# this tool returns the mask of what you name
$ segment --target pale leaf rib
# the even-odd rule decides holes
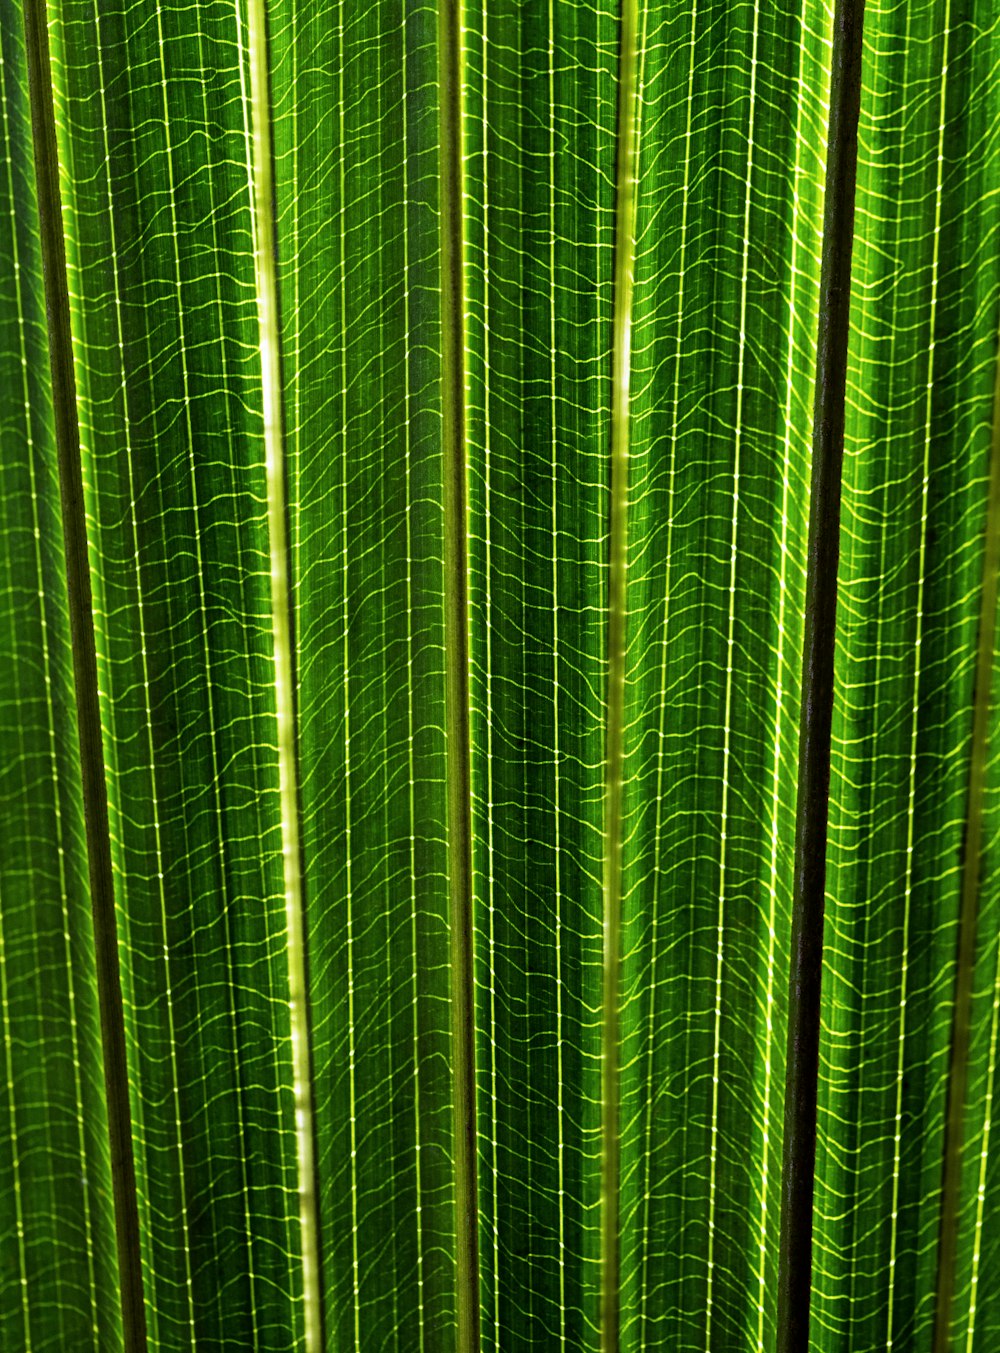
[[[267,31],[266,0],[248,0],[248,56],[252,118],[252,161],[247,164],[253,199],[253,226],[260,351],[263,422],[267,486],[275,700],[288,969],[288,984],[302,1261],[302,1291],[305,1353],[321,1353],[323,1338],[319,1261],[319,1230],[314,1153],[314,1132],[301,846],[299,836],[299,805],[292,613],[288,573],[287,514],[282,407],[282,387]],[[248,136],[247,153],[251,158],[251,140]]]
[[[680,236],[678,293],[675,320],[677,335],[673,354],[674,376],[673,380],[669,453],[669,484],[667,496],[667,534],[665,556],[662,633],[659,673],[659,710],[656,749],[656,811],[654,823],[653,891],[652,895],[651,986],[646,1032],[646,1082],[651,1085],[653,1077],[658,985],[658,950],[661,900],[665,743],[668,699],[666,684],[671,595],[676,474],[679,436],[678,413],[683,350],[682,346],[685,266],[687,258],[691,176],[693,87],[695,74],[698,3],[691,5],[690,37],[688,47],[688,73],[685,106],[684,159]],[[642,1143],[644,1166],[644,1187],[641,1253],[641,1286],[638,1315],[641,1344],[647,1344],[651,1337],[649,1314],[650,1228],[650,1209],[655,1093],[648,1094]],[[646,60],[648,8],[643,11],[642,61]]]
[[[705,1335],[706,1353],[711,1349],[714,1297],[719,1085],[726,898],[727,832],[730,784],[731,729],[737,578],[737,535],[740,518],[740,487],[749,256],[750,236],[749,228],[754,168],[756,92],[760,19],[760,4],[754,3],[750,60],[749,121],[744,201],[742,258],[739,317],[739,343],[736,379],[737,394],[736,401],[728,614],[726,648],[726,674],[723,720],[724,729],[721,778],[720,835],[717,891],[718,901],[710,1154],[708,1193],[707,1292]]]
[[[603,974],[602,1003],[601,1326],[601,1353],[617,1353],[620,1337],[620,1046],[623,781],[626,772],[625,753],[629,455],[636,205],[643,92],[641,61],[646,51],[638,35],[638,0],[624,0],[621,15],[618,80],[618,111],[615,190],[614,293],[612,324],[608,610],[603,866]]]
[[[476,1011],[472,852],[472,787],[469,664],[469,592],[468,421],[465,354],[467,321],[464,269],[466,244],[464,210],[466,188],[463,126],[464,0],[444,0],[439,9],[440,223],[441,373],[444,564],[443,586],[448,794],[448,870],[451,988],[456,1314],[459,1353],[478,1353],[480,1342],[480,1296],[475,1029]]]

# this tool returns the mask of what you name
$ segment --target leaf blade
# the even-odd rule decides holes
[[[0,277],[0,425],[4,451],[0,476],[2,610],[5,660],[0,673],[0,739],[3,745],[0,809],[2,915],[0,919],[0,1082],[3,1086],[2,1207],[0,1214],[0,1341],[11,1347],[112,1349],[122,1338],[98,1004],[93,988],[94,944],[74,692],[70,617],[59,490],[26,54],[22,15],[7,5],[0,14]]]
[[[254,1346],[267,1330],[291,1347],[301,1338],[301,1280],[294,1187],[295,1124],[291,1077],[273,677],[259,366],[240,26],[227,5],[197,6],[186,11],[101,8],[71,0],[52,7],[53,62],[101,697],[150,1338],[162,1347]]]
[[[961,844],[967,797],[974,660],[992,392],[997,271],[978,252],[998,229],[993,208],[980,187],[990,151],[981,136],[994,117],[976,72],[991,65],[992,30],[945,3],[897,15],[877,3],[869,7],[859,158],[857,245],[841,559],[842,598],[835,716],[824,1007],[828,1054],[820,1085],[821,1156],[816,1202],[818,1250],[815,1327],[822,1348],[905,1342],[929,1348],[934,1315],[945,1105],[955,977]]]

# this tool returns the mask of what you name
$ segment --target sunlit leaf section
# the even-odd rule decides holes
[[[651,1348],[766,1350],[774,1344],[787,997],[806,560],[832,13],[814,0],[766,4],[687,2],[640,5],[636,277],[632,336],[623,923],[621,1137],[621,1348],[631,1353]]]
[[[0,3],[0,652],[0,1074],[0,1348],[38,1352],[114,1353],[121,1339],[101,1043],[93,978],[94,958],[67,599],[23,24],[19,5]]]
[[[593,1350],[599,1347],[602,886],[613,252],[618,13],[616,4],[506,3],[467,7],[464,20],[470,619],[482,1342],[485,1350]]]
[[[455,1348],[456,1299],[450,945],[442,426],[439,20],[436,6],[422,1],[278,0],[269,9],[292,589],[295,622],[302,824],[323,1294],[328,1345],[336,1348],[428,1353]]]
[[[1000,116],[996,82],[1000,29],[992,6],[973,0],[926,0],[903,6],[872,0],[866,8],[839,589],[817,1162],[813,1328],[818,1350],[930,1349],[934,1325],[944,1134],[966,815],[1000,285],[1000,202],[995,189]],[[982,1137],[984,1054],[978,1025],[974,1027],[970,1142]],[[983,933],[974,1009],[981,1012],[990,938]]]
[[[253,155],[244,10],[215,0],[186,6],[58,0],[49,8],[62,186],[130,1077],[145,1296],[151,1346],[158,1350],[298,1349],[302,1339],[298,1195],[279,794],[258,314],[253,252]]]

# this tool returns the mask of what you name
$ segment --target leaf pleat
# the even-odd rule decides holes
[[[452,1346],[456,1318],[453,1119],[449,946],[449,881],[444,592],[438,14],[435,5],[281,0],[270,12],[290,528],[297,650],[302,819],[323,1279],[328,1337],[341,1348],[432,1350]]]
[[[599,1346],[602,888],[608,510],[617,40],[616,7],[501,3],[467,10],[465,23],[465,104],[470,610],[482,1344],[486,1349],[594,1349]]]
[[[834,6],[822,0],[632,0],[617,2],[306,0],[49,0],[53,75],[150,1348],[451,1353],[466,1305],[477,1302],[484,1351],[762,1350],[774,1347],[807,543]],[[963,1353],[1000,1347],[1000,1175],[995,1118],[1000,1040],[1000,663],[977,690],[1000,288],[1000,26],[987,0],[867,0],[840,562],[816,1175],[812,1343],[818,1350],[933,1350],[948,1106],[969,811],[983,823],[950,1328]],[[0,0],[0,1258],[0,1348],[114,1350],[121,1339],[53,422],[19,6]],[[479,1264],[463,1262],[456,1031],[474,1025]],[[457,853],[471,821],[473,1007],[455,982]],[[304,1293],[302,1227],[316,1186],[321,1302]],[[989,699],[983,799],[970,811],[974,713]],[[624,708],[609,696],[609,642],[625,634]],[[461,153],[461,213],[450,219],[448,171]],[[624,602],[611,596],[609,561],[625,556]],[[611,416],[627,373],[626,438]],[[450,56],[461,48],[457,129]],[[447,699],[468,677],[469,715]],[[469,750],[471,795],[453,773]],[[467,562],[468,612],[454,582]]]
[[[815,1212],[813,1330],[817,1349],[931,1348],[934,1321],[942,1172],[969,774],[996,351],[1000,210],[992,188],[997,150],[996,67],[1000,37],[993,11],[981,4],[937,0],[901,8],[873,0],[866,13],[839,590]],[[976,1028],[966,1131],[970,1152],[982,1138],[989,1097],[988,1015]],[[975,980],[977,1009],[988,1008],[996,923],[987,870],[983,877],[981,943]],[[964,1254],[958,1306],[968,1301],[970,1256]]]
[[[1000,1294],[991,1278],[1000,1259],[1000,1168],[996,1141],[1000,1062],[1000,774],[1000,643],[994,642],[992,690],[988,693],[991,726],[985,769],[983,805],[983,842],[970,1019],[970,1045],[965,1106],[955,1272],[955,1291],[951,1313],[953,1347],[961,1353],[978,1353],[993,1348],[1000,1337]]]
[[[245,12],[217,2],[174,7],[65,1],[50,7],[53,67],[98,656],[149,1334],[159,1349],[295,1347],[301,1326],[296,1157],[274,700],[259,345],[254,272]]]
[[[17,5],[0,7],[0,547],[0,972],[0,1347],[37,1350],[113,1350],[121,1344],[111,1184],[82,801],[61,518],[23,26]]]
[[[821,5],[642,5],[639,24],[639,153],[629,506],[628,643],[624,841],[621,1108],[622,1348],[759,1348],[773,1344],[802,628],[827,110],[829,16]]]

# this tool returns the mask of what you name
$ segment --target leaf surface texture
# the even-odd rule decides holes
[[[48,16],[150,1349],[601,1352],[770,1349],[775,1345],[803,646],[835,6],[818,0],[643,0],[443,6],[420,1],[49,1]],[[812,1341],[819,1350],[932,1349],[968,814],[983,825],[950,1327],[964,1353],[1000,1349],[997,1129],[999,689],[976,688],[998,352],[997,25],[984,0],[867,1],[841,527],[814,1222]],[[112,1205],[43,286],[20,3],[0,0],[0,625],[8,658],[0,667],[0,1341],[13,1350],[119,1348]],[[982,804],[970,810],[974,712],[986,703]],[[473,1121],[457,1088],[462,1030],[475,1038]],[[463,1132],[475,1136],[475,1189],[459,1176]],[[468,1209],[478,1233],[478,1268],[459,1251]],[[453,977],[464,944],[474,955],[471,997]],[[478,1348],[456,1334],[469,1304],[478,1312]],[[624,632],[623,696],[608,644]],[[612,489],[612,444],[628,453]]]

